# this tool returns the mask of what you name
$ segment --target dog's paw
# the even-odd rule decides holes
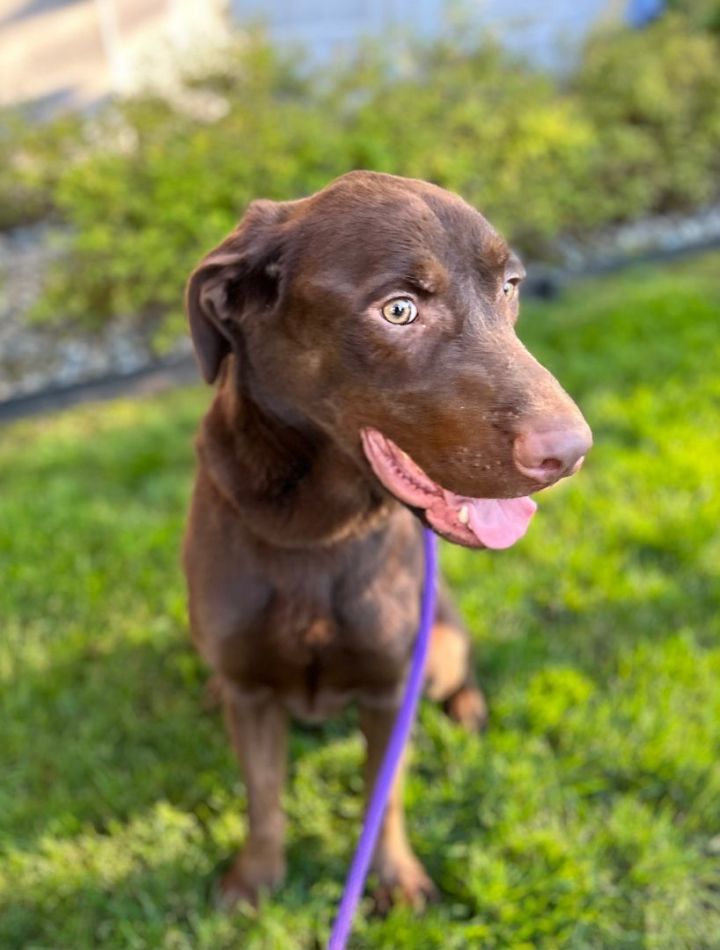
[[[254,853],[249,850],[244,850],[239,853],[232,866],[221,879],[218,891],[217,902],[221,908],[229,910],[242,903],[257,909],[261,895],[271,893],[279,887],[285,876],[286,865],[283,856],[264,853]]]
[[[373,894],[376,911],[385,915],[395,904],[405,904],[417,911],[422,911],[428,903],[437,900],[438,892],[421,863],[412,854],[395,861],[386,860],[377,871],[379,882]]]
[[[476,686],[463,686],[445,701],[444,706],[446,712],[449,717],[460,724],[469,732],[481,732],[486,730],[488,722],[488,708],[482,692]]]

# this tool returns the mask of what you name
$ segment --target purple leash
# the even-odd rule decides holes
[[[344,892],[326,950],[344,950],[358,902],[360,898],[386,807],[390,789],[413,723],[422,686],[424,670],[430,639],[430,633],[435,614],[437,549],[435,535],[426,527],[423,532],[425,567],[419,627],[403,701],[398,713],[373,790],[362,830],[345,884]]]

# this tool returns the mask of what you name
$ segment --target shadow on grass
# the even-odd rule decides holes
[[[50,671],[22,675],[23,712],[13,747],[33,753],[10,764],[16,794],[25,801],[3,808],[6,840],[42,866],[26,876],[30,884],[6,895],[0,925],[10,947],[52,944],[55,928],[63,929],[62,946],[87,946],[88,933],[97,945],[161,946],[170,932],[183,935],[178,945],[230,947],[245,940],[272,947],[272,925],[304,933],[302,947],[321,946],[317,934],[334,908],[361,820],[358,747],[345,748],[355,725],[348,715],[319,728],[295,728],[292,743],[294,762],[288,789],[290,818],[288,882],[260,916],[236,914],[228,918],[212,909],[216,880],[243,840],[243,796],[238,772],[218,712],[202,712],[205,672],[178,630],[176,640],[118,645],[102,652],[79,649]],[[420,854],[448,899],[471,905],[460,869],[466,849],[483,849],[495,826],[502,829],[509,780],[487,740],[462,736],[426,707],[422,718],[430,734],[420,735],[409,779],[409,827]],[[601,683],[608,678],[629,638],[605,636],[632,614],[631,642],[661,642],[674,631],[658,628],[657,617],[676,617],[678,590],[615,603],[610,610],[590,609],[545,620],[535,607],[536,622],[526,639],[483,644],[480,660],[489,694],[557,663],[580,669]],[[535,762],[538,777],[551,768],[552,751],[538,752],[538,735],[527,735],[522,762]],[[460,781],[451,777],[454,766],[432,756],[461,754]],[[433,734],[449,728],[458,734],[434,747]],[[43,872],[46,842],[51,838],[53,866]],[[111,867],[126,852],[132,856],[130,867]],[[655,627],[636,622],[644,610],[655,619]],[[140,845],[127,829],[144,826]],[[113,855],[106,868],[102,851],[104,839]],[[607,796],[622,792],[620,772]],[[580,768],[591,774],[596,765],[588,759]],[[638,779],[631,777],[627,789],[636,793]],[[711,580],[701,579],[707,594]]]
[[[90,828],[103,835],[111,824],[128,820],[160,799],[191,814],[228,807],[236,796],[238,813],[244,808],[239,772],[218,710],[207,710],[205,700],[206,672],[179,630],[176,638],[103,647],[85,643],[49,670],[22,671],[11,698],[5,694],[8,752],[5,756],[8,777],[1,795],[5,840],[27,850],[40,835],[68,837]],[[522,636],[484,639],[475,649],[479,680],[491,698],[510,684],[520,685],[538,671],[558,665],[577,669],[605,689],[613,678],[619,653],[639,643],[659,644],[685,626],[696,625],[702,637],[710,602],[720,607],[713,577],[700,574],[694,576],[695,596],[686,590],[682,576],[669,589],[580,611],[556,610],[526,600],[520,612],[532,620]],[[304,757],[326,744],[355,734],[354,718],[347,715],[320,728],[294,727],[291,748],[296,769]],[[308,856],[320,849],[320,835],[301,846]],[[705,629],[709,644],[716,634]],[[318,857],[318,871],[325,861]]]

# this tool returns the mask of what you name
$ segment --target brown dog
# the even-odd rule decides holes
[[[188,284],[187,307],[193,340],[205,380],[220,384],[197,441],[199,466],[184,550],[193,638],[219,683],[230,735],[244,772],[248,802],[248,839],[222,884],[225,901],[256,900],[260,889],[277,887],[285,874],[282,801],[289,714],[314,718],[334,714],[350,701],[357,701],[367,745],[367,783],[372,783],[399,703],[418,621],[422,569],[421,521],[451,541],[473,547],[506,548],[524,533],[535,507],[527,495],[577,470],[591,443],[591,434],[577,407],[550,374],[524,349],[514,332],[523,267],[488,222],[458,197],[425,182],[354,171],[307,199],[282,203],[258,201],[251,205],[237,229],[197,267]],[[469,728],[481,724],[486,713],[482,696],[473,684],[467,634],[445,592],[439,605],[427,675],[428,692]],[[383,897],[421,903],[434,889],[406,839],[400,778],[397,778],[374,860]]]

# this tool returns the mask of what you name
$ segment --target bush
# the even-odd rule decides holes
[[[520,68],[489,43],[467,53],[448,43],[408,52],[401,76],[371,54],[364,56],[322,88],[299,75],[260,42],[238,48],[232,65],[189,80],[192,91],[221,96],[227,111],[211,121],[203,121],[162,100],[150,97],[129,101],[104,118],[107,143],[119,138],[123,145],[96,152],[66,169],[56,191],[57,207],[73,231],[67,257],[53,271],[38,316],[54,319],[56,314],[89,325],[134,313],[159,348],[181,328],[181,285],[200,253],[218,241],[236,222],[251,197],[292,198],[314,191],[334,176],[357,166],[426,178],[466,195],[525,248],[537,246],[565,228],[578,227],[592,213],[589,162],[593,141],[592,129],[570,97],[558,95],[549,79]]]
[[[279,57],[258,37],[244,41],[209,69],[186,76],[185,93],[171,101],[147,94],[109,108],[94,121],[92,139],[53,164],[51,193],[55,209],[70,228],[66,256],[52,274],[38,316],[96,324],[133,314],[157,349],[173,338],[181,327],[182,282],[202,252],[215,244],[237,221],[251,197],[294,198],[316,190],[336,175],[358,166],[425,178],[461,193],[485,212],[530,257],[549,253],[554,238],[646,214],[694,207],[717,196],[720,167],[720,76],[717,39],[707,31],[693,30],[679,14],[669,15],[643,31],[615,30],[592,37],[577,73],[564,88],[541,73],[525,68],[490,42],[442,41],[429,46],[364,51],[349,68],[323,79],[302,73],[291,59]]]
[[[688,19],[694,27],[704,29],[720,35],[720,0],[670,0],[669,9],[678,12]]]
[[[594,122],[599,140],[595,166],[597,178],[596,191],[608,218],[625,219],[639,214],[692,208],[717,196],[720,165],[720,46],[713,36],[688,30],[686,21],[670,14],[641,31],[619,30],[597,36],[590,42],[574,85],[589,119]]]
[[[361,72],[361,81],[349,101],[358,100],[364,88],[366,97],[355,111],[346,110],[351,165],[427,179],[459,193],[477,206],[520,246],[537,253],[537,244],[583,221],[592,211],[589,164],[593,140],[593,127],[584,119],[576,101],[556,89],[548,77],[523,67],[495,46],[487,43],[468,51],[448,42],[420,49],[407,59],[401,78],[379,70],[370,80]]]
[[[31,224],[47,217],[52,213],[55,205],[55,190],[67,164],[80,155],[86,144],[83,121],[77,116],[71,115],[64,116],[44,125],[36,125],[29,122],[15,109],[0,110],[0,230]]]
[[[250,199],[258,195],[280,199],[315,190],[348,166],[342,157],[339,133],[329,117],[289,85],[285,68],[262,50],[252,48],[236,73],[227,72],[228,110],[220,117],[206,122],[159,98],[143,97],[126,102],[104,117],[107,138],[121,143],[95,153],[65,170],[55,194],[58,210],[73,229],[66,257],[53,271],[36,317],[53,320],[56,313],[84,325],[102,324],[110,319],[134,314],[154,348],[161,349],[182,327],[182,283],[200,256],[234,226]],[[193,79],[194,91],[218,92],[224,76],[211,75],[206,83]]]

